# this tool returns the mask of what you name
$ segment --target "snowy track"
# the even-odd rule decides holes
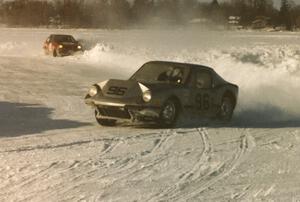
[[[82,30],[54,30],[0,29],[0,184],[0,201],[198,201],[300,201],[300,112],[299,108],[300,96],[294,92],[299,92],[300,72],[300,55],[298,49],[294,44],[300,40],[297,34],[285,33],[237,33],[229,32],[222,36],[216,32],[211,33],[176,30],[170,35],[171,30],[161,31],[128,30],[124,31]],[[97,126],[93,117],[93,111],[84,105],[83,98],[89,86],[96,82],[110,78],[126,78],[145,61],[163,59],[212,65],[222,75],[227,79],[238,84],[241,90],[237,110],[232,124],[226,127],[211,123],[196,123],[189,127],[170,129],[160,129],[149,126],[122,123],[113,128]],[[41,47],[42,42],[51,32],[60,33],[70,33],[83,40],[89,49],[82,55],[60,58],[47,57],[42,54]],[[20,48],[24,51],[20,55]]]

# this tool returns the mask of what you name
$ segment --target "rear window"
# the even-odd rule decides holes
[[[212,79],[211,74],[207,71],[197,71],[196,75],[195,84],[196,88],[201,88],[199,89],[206,88],[211,88],[212,86]]]

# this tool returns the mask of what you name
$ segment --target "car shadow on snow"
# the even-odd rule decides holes
[[[287,128],[300,127],[300,114],[288,112],[275,106],[266,105],[268,106],[261,106],[258,108],[238,110],[234,115],[232,120],[229,122],[225,122],[219,121],[215,119],[188,119],[183,116],[181,117],[179,123],[173,128],[195,128],[199,127],[218,128],[228,127],[231,128]],[[124,127],[129,126],[136,128],[160,129],[164,128],[156,124],[146,124],[142,123],[140,124],[123,124]]]
[[[18,103],[6,102],[0,102],[0,137],[12,137],[31,134],[40,133],[45,131],[58,129],[77,128],[82,126],[91,125],[88,123],[86,123],[68,120],[60,119],[55,120],[50,117],[54,109],[45,107],[37,104]]]
[[[286,109],[283,107],[274,106],[269,104],[257,106],[245,109],[241,108],[236,111],[235,115],[232,120],[231,124],[233,127],[250,128],[281,128],[300,127],[300,115],[299,110],[295,109],[293,112],[291,109]]]
[[[220,125],[216,123],[209,123],[208,125],[212,127],[222,127],[222,125],[227,127],[242,128],[283,128],[300,127],[300,114],[295,113],[297,112],[292,113],[274,106],[266,105],[268,106],[261,106],[258,108],[238,110],[233,117],[232,122],[225,124]]]

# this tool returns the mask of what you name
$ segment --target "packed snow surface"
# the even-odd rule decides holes
[[[300,200],[300,65],[300,35],[296,33],[276,33],[241,31],[208,31],[192,29],[146,30],[62,30],[38,29],[9,29],[1,28],[0,33],[0,191],[0,201],[296,201]],[[84,105],[83,98],[89,87],[94,83],[111,78],[126,79],[144,63],[150,60],[165,60],[194,63],[210,66],[225,79],[238,85],[240,90],[238,103],[232,123],[226,126],[204,121],[185,128],[163,129],[137,124],[122,123],[112,128],[99,126],[95,123],[92,109]],[[42,49],[43,42],[51,33],[62,33],[71,34],[83,44],[85,50],[82,54],[60,58],[45,56]]]

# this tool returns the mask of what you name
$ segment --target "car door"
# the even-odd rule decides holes
[[[205,69],[200,69],[195,71],[193,75],[192,87],[192,91],[191,95],[192,95],[193,110],[194,114],[195,114],[202,117],[210,117],[214,115],[215,114],[216,106],[215,102],[216,98],[215,93],[213,87],[213,79],[212,75],[210,71]]]

